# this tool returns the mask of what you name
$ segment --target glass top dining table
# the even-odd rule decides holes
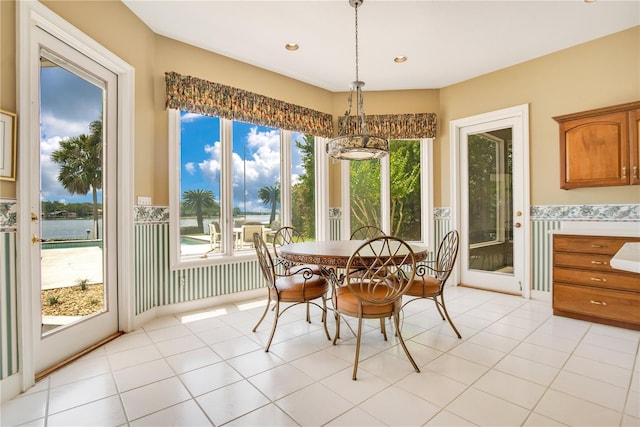
[[[285,260],[300,264],[309,264],[316,265],[327,268],[345,268],[352,254],[366,242],[363,240],[335,240],[333,241],[323,241],[301,242],[284,245],[278,250],[278,255]],[[409,244],[414,253],[416,262],[426,259],[428,252],[428,248],[424,246]],[[406,254],[406,248],[400,247],[397,252],[391,251],[395,254],[393,255],[403,259]],[[361,252],[362,258],[366,263],[367,256]],[[375,259],[376,255],[372,253],[371,261]],[[366,264],[361,267],[367,267]]]

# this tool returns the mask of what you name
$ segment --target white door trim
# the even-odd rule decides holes
[[[39,67],[32,50],[38,48],[33,36],[34,27],[39,27],[114,72],[118,77],[118,128],[117,132],[118,170],[117,184],[118,202],[118,278],[119,288],[118,297],[120,330],[129,331],[134,325],[133,213],[134,111],[134,89],[135,73],[134,68],[53,12],[35,0],[17,1],[17,75],[20,146],[19,167],[20,172],[17,178],[17,192],[20,206],[18,212],[18,284],[32,283],[30,259],[31,246],[30,235],[31,221],[30,214],[32,207],[28,205],[29,193],[33,185],[28,172],[32,169],[39,154],[34,152],[32,141],[39,141],[40,136],[38,116],[39,105],[33,101],[38,95],[37,73],[32,72]],[[34,295],[30,286],[19,286],[19,319],[21,392],[34,385],[35,369],[33,350],[35,339],[39,339],[40,325],[34,325],[33,301]]]
[[[522,197],[522,231],[523,235],[521,252],[523,256],[522,263],[522,295],[526,298],[531,298],[531,270],[530,205],[529,142],[529,107],[527,103],[522,105],[450,121],[450,160],[451,182],[451,214],[452,228],[459,229],[461,225],[460,154],[461,132],[462,128],[503,119],[514,118],[520,121],[521,125],[516,128],[522,133],[518,136],[522,142],[522,158],[513,158],[513,168],[518,167],[522,172],[522,182],[513,182],[513,191],[519,191]],[[461,263],[457,262],[453,277],[453,283],[459,283]]]

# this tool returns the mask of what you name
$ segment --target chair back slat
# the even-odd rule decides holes
[[[346,267],[346,283],[359,300],[374,305],[384,305],[398,301],[411,285],[415,276],[416,261],[414,252],[408,244],[399,238],[388,236],[381,236],[369,240],[359,247],[351,256]]]
[[[277,230],[274,236],[273,241],[274,253],[277,258],[278,256],[278,248],[284,245],[293,243],[304,242],[304,237],[298,230],[293,227],[287,226],[283,226]]]
[[[369,240],[373,238],[385,235],[385,232],[377,226],[370,225],[366,225],[360,227],[353,231],[350,237],[350,240]]]
[[[261,233],[253,233],[253,239],[254,247],[256,252],[263,276],[268,286],[272,289],[275,285],[275,281],[276,275],[274,263],[270,253]]]
[[[443,238],[439,246],[436,258],[436,276],[441,283],[444,284],[450,275],[451,273],[457,257],[459,246],[459,236],[457,230],[451,230]]]

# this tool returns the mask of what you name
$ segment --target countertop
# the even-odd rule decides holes
[[[620,249],[611,259],[610,263],[611,267],[622,270],[638,273],[640,273],[640,242],[627,242]]]

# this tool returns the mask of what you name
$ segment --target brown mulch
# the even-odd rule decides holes
[[[80,316],[89,315],[102,310],[104,305],[103,284],[90,284],[83,290],[80,285],[44,290],[41,293],[41,299],[42,315],[47,316]]]

